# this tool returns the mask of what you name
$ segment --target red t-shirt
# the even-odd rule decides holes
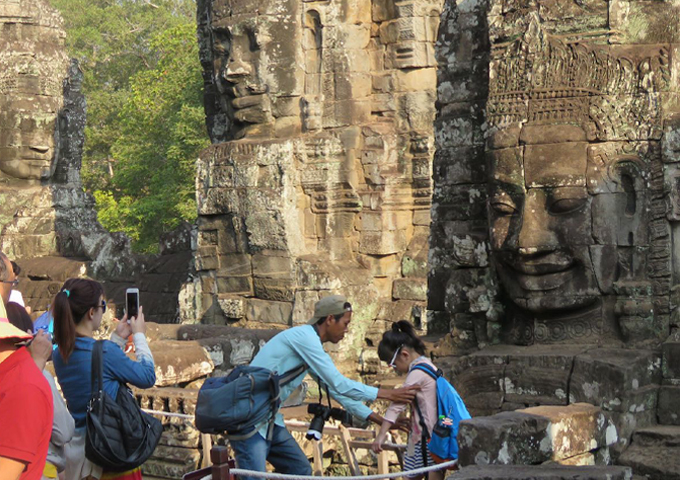
[[[19,479],[24,480],[38,480],[42,477],[52,430],[53,416],[53,402],[50,386],[25,347],[21,347],[0,364],[0,456],[24,462],[28,465]]]

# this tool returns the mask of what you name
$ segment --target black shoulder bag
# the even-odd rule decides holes
[[[133,469],[140,466],[150,457],[159,441],[163,428],[160,421],[141,410],[127,385],[121,383],[115,402],[103,389],[103,341],[99,340],[93,346],[91,368],[91,395],[86,416],[86,433],[85,454],[88,460],[108,471],[121,472]]]

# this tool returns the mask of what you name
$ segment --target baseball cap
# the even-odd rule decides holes
[[[315,303],[314,314],[312,318],[308,322],[308,324],[315,324],[319,318],[325,318],[329,315],[337,315],[352,311],[351,307],[345,308],[345,304],[348,303],[347,298],[341,295],[331,295],[321,299]]]
[[[18,328],[9,322],[5,307],[1,298],[0,300],[0,340],[5,339],[15,339],[18,341],[26,340],[32,338],[33,335]]]

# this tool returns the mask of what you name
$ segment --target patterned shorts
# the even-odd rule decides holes
[[[404,455],[404,472],[418,469],[427,466],[432,466],[434,462],[427,451],[426,455],[427,465],[423,465],[423,457],[421,451],[421,442],[417,441],[413,449],[413,453],[409,451],[412,449],[408,449]],[[417,474],[411,477],[413,477],[418,476]],[[410,477],[407,473],[406,477]]]

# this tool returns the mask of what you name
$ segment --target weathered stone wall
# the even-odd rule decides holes
[[[348,342],[360,348],[368,319],[384,318],[392,301],[402,304],[405,317],[419,322],[426,294],[426,256],[430,206],[436,62],[434,56],[434,44],[441,8],[440,0],[319,2],[272,0],[256,3],[215,0],[198,3],[199,33],[206,86],[205,103],[208,129],[214,145],[204,151],[199,160],[197,186],[199,213],[196,265],[200,277],[188,289],[196,293],[195,321],[212,322],[238,321],[250,327],[265,324],[286,326],[306,320],[320,294],[345,293],[355,305],[355,329]]]
[[[447,368],[473,415],[492,415],[478,420],[480,428],[506,428],[531,438],[533,430],[551,432],[516,415],[495,413],[552,404],[562,415],[578,401],[599,407],[617,431],[604,457],[594,448],[584,453],[592,464],[618,460],[639,468],[645,453],[672,444],[673,431],[664,442],[650,443],[655,423],[676,424],[677,408],[670,400],[677,382],[677,294],[672,286],[677,278],[676,197],[678,89],[677,50],[679,10],[668,2],[510,2],[446,1],[437,45],[438,97],[428,303],[432,323],[447,325],[451,334],[437,351],[468,355],[451,359]],[[472,453],[486,452],[471,463],[539,463],[556,459],[521,459],[497,441],[489,450],[473,444]],[[673,461],[653,468],[650,456],[644,471],[672,472]]]
[[[678,271],[672,256],[671,229],[675,227],[674,210],[676,163],[675,139],[677,102],[674,40],[677,11],[665,3],[653,8],[625,2],[589,2],[578,7],[555,1],[539,6],[467,2],[446,6],[439,51],[439,106],[436,130],[437,145],[429,301],[434,315],[448,322],[461,349],[500,341],[518,344],[547,343],[617,343],[657,345],[670,334],[671,284]]]
[[[125,288],[136,283],[140,288],[149,319],[161,321],[176,321],[178,314],[177,294],[187,278],[192,260],[190,228],[176,233],[173,241],[165,240],[160,257],[133,255],[129,240],[124,234],[108,232],[98,223],[93,198],[82,189],[80,174],[86,116],[86,101],[81,88],[82,75],[75,61],[69,62],[64,45],[65,35],[60,14],[47,3],[37,0],[1,0],[0,5],[0,23],[3,32],[0,43],[0,249],[24,268],[20,288],[34,312],[45,310],[66,277],[87,275],[104,282],[107,297],[115,303],[122,304]]]

